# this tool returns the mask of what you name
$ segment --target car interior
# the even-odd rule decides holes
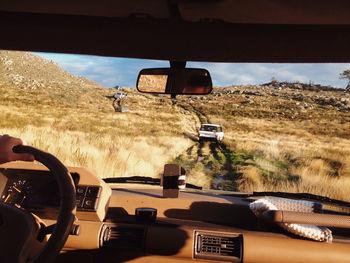
[[[323,198],[319,202],[339,205],[342,209],[323,209],[321,213],[317,202],[313,202],[310,209],[302,212],[284,211],[270,211],[261,213],[251,205],[257,198],[252,194],[227,192],[203,191],[189,184],[184,190],[179,185],[184,172],[179,165],[166,165],[162,179],[156,179],[150,184],[101,179],[99,175],[85,168],[64,166],[55,156],[29,146],[18,146],[13,149],[18,153],[31,153],[39,163],[12,162],[0,165],[0,262],[7,262],[190,262],[350,262],[350,203]],[[49,1],[37,0],[31,1],[14,0],[0,2],[1,49],[28,51],[97,55],[103,56],[162,60],[169,61],[170,67],[166,73],[185,68],[186,62],[192,61],[213,62],[286,62],[291,63],[350,62],[350,2],[342,0],[312,0],[306,1],[284,0],[150,0],[80,1],[55,0]],[[321,234],[311,241],[312,229],[303,238],[297,235],[293,224],[331,227],[334,239],[329,239],[325,230],[320,228]],[[198,92],[189,89],[186,94],[203,94],[211,91],[212,85],[205,70],[206,89]],[[167,87],[164,92],[173,96],[186,92],[177,89],[171,89]],[[306,199],[316,201],[311,195],[284,196],[293,199]]]

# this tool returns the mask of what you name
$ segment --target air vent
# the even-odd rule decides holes
[[[242,254],[242,248],[243,238],[241,234],[221,234],[210,232],[206,232],[196,231],[195,234],[194,258],[215,260],[224,261],[237,262],[241,262]]]
[[[110,227],[110,237],[108,241],[104,242],[103,246],[106,247],[110,247],[114,248],[119,249],[119,248],[125,250],[129,249],[134,250],[140,250],[144,248],[145,238],[145,234],[146,232],[144,228],[127,227],[121,226],[117,226],[113,227],[114,226]]]

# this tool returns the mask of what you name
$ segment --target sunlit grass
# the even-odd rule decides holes
[[[111,100],[106,99],[103,95],[110,95],[113,91],[105,88],[105,94],[99,94],[99,100],[93,97],[81,98],[77,106],[75,100],[70,100],[65,96],[57,95],[55,104],[51,104],[52,97],[45,98],[39,104],[31,100],[31,93],[22,101],[10,105],[0,98],[1,103],[0,122],[1,133],[23,138],[29,144],[54,154],[68,166],[80,166],[92,169],[101,177],[131,176],[144,176],[159,177],[165,164],[190,146],[191,141],[182,135],[191,119],[185,118],[174,110],[171,104],[159,104],[158,99],[152,96],[147,97],[134,95],[135,91],[129,90],[129,97],[126,102],[130,109],[128,113],[114,113]],[[95,102],[92,104],[82,102],[90,99]],[[151,111],[155,103],[159,110]],[[14,91],[4,91],[9,93],[13,95]]]
[[[328,106],[320,107],[312,101],[314,96],[340,96],[336,93],[320,94],[316,92],[303,91],[305,109],[300,110],[297,103],[289,98],[297,91],[289,90],[280,92],[278,96],[265,96],[249,98],[253,103],[240,103],[248,100],[244,96],[236,95],[232,98],[223,96],[208,100],[204,102],[198,99],[191,103],[199,112],[213,123],[223,124],[225,134],[224,143],[226,148],[215,147],[213,151],[208,151],[208,144],[204,144],[200,151],[191,149],[191,153],[178,156],[177,162],[187,164],[190,170],[204,170],[204,174],[198,181],[204,181],[205,175],[211,179],[209,185],[214,188],[246,192],[257,191],[273,191],[306,192],[323,195],[344,200],[349,200],[350,176],[350,111],[340,111],[335,107]],[[242,90],[259,90],[259,86],[255,88],[241,86],[235,89]],[[350,103],[350,95],[341,94],[341,99],[347,99]],[[237,162],[238,158],[245,158],[243,162]],[[231,168],[228,164],[227,160],[231,160]],[[269,91],[265,94],[273,92],[278,93],[278,91]],[[197,165],[198,157],[201,165]],[[219,87],[216,91],[223,92]]]
[[[350,178],[350,113],[320,108],[307,101],[312,107],[307,110],[298,110],[295,103],[287,99],[266,96],[254,98],[254,103],[240,103],[246,101],[244,97],[228,98],[211,96],[191,101],[186,97],[179,97],[176,103],[167,97],[139,94],[133,89],[125,89],[129,95],[124,103],[129,106],[130,112],[124,113],[115,113],[109,96],[113,95],[114,90],[101,88],[81,91],[65,88],[61,91],[56,89],[50,90],[41,89],[35,90],[10,89],[0,85],[0,128],[2,134],[6,133],[25,139],[29,144],[54,154],[68,166],[81,166],[93,169],[100,177],[131,176],[146,176],[157,177],[161,174],[165,163],[174,162],[183,165],[188,171],[188,182],[208,188],[214,188],[247,192],[254,191],[275,191],[308,192],[345,200],[349,200]],[[201,144],[194,141],[201,122],[222,123],[225,132],[224,145],[219,147],[210,143]]]

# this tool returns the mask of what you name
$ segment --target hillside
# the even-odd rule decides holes
[[[0,50],[0,85],[32,90],[43,88],[49,89],[62,88],[69,88],[76,87],[82,89],[94,88],[99,86],[98,84],[86,78],[73,75],[58,66],[55,62],[47,60],[37,55],[28,52]]]
[[[57,156],[67,165],[87,167],[94,170],[102,177],[125,176],[159,176],[165,163],[175,162],[184,166],[188,172],[188,182],[208,188],[242,191],[270,190],[277,191],[307,192],[326,195],[334,198],[350,200],[348,194],[350,183],[350,93],[329,87],[320,88],[301,83],[268,83],[264,85],[246,86],[216,87],[211,95],[203,96],[178,96],[174,101],[167,96],[142,94],[131,88],[122,88],[128,95],[123,104],[128,106],[130,111],[126,113],[116,113],[112,105],[115,89],[107,89],[89,80],[74,76],[59,68],[56,64],[29,53],[0,51],[0,132],[24,138],[29,144],[50,152]],[[208,142],[198,143],[197,131],[201,123],[222,123],[225,133],[224,143],[220,145]]]

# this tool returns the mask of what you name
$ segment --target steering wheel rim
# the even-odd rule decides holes
[[[60,207],[57,222],[51,236],[40,253],[31,263],[43,263],[52,262],[60,252],[66,241],[72,228],[72,226],[75,220],[76,208],[76,192],[73,180],[66,167],[53,155],[30,146],[19,145],[13,148],[13,152],[18,153],[28,153],[33,155],[35,159],[47,167],[54,176],[58,185],[60,196]]]

